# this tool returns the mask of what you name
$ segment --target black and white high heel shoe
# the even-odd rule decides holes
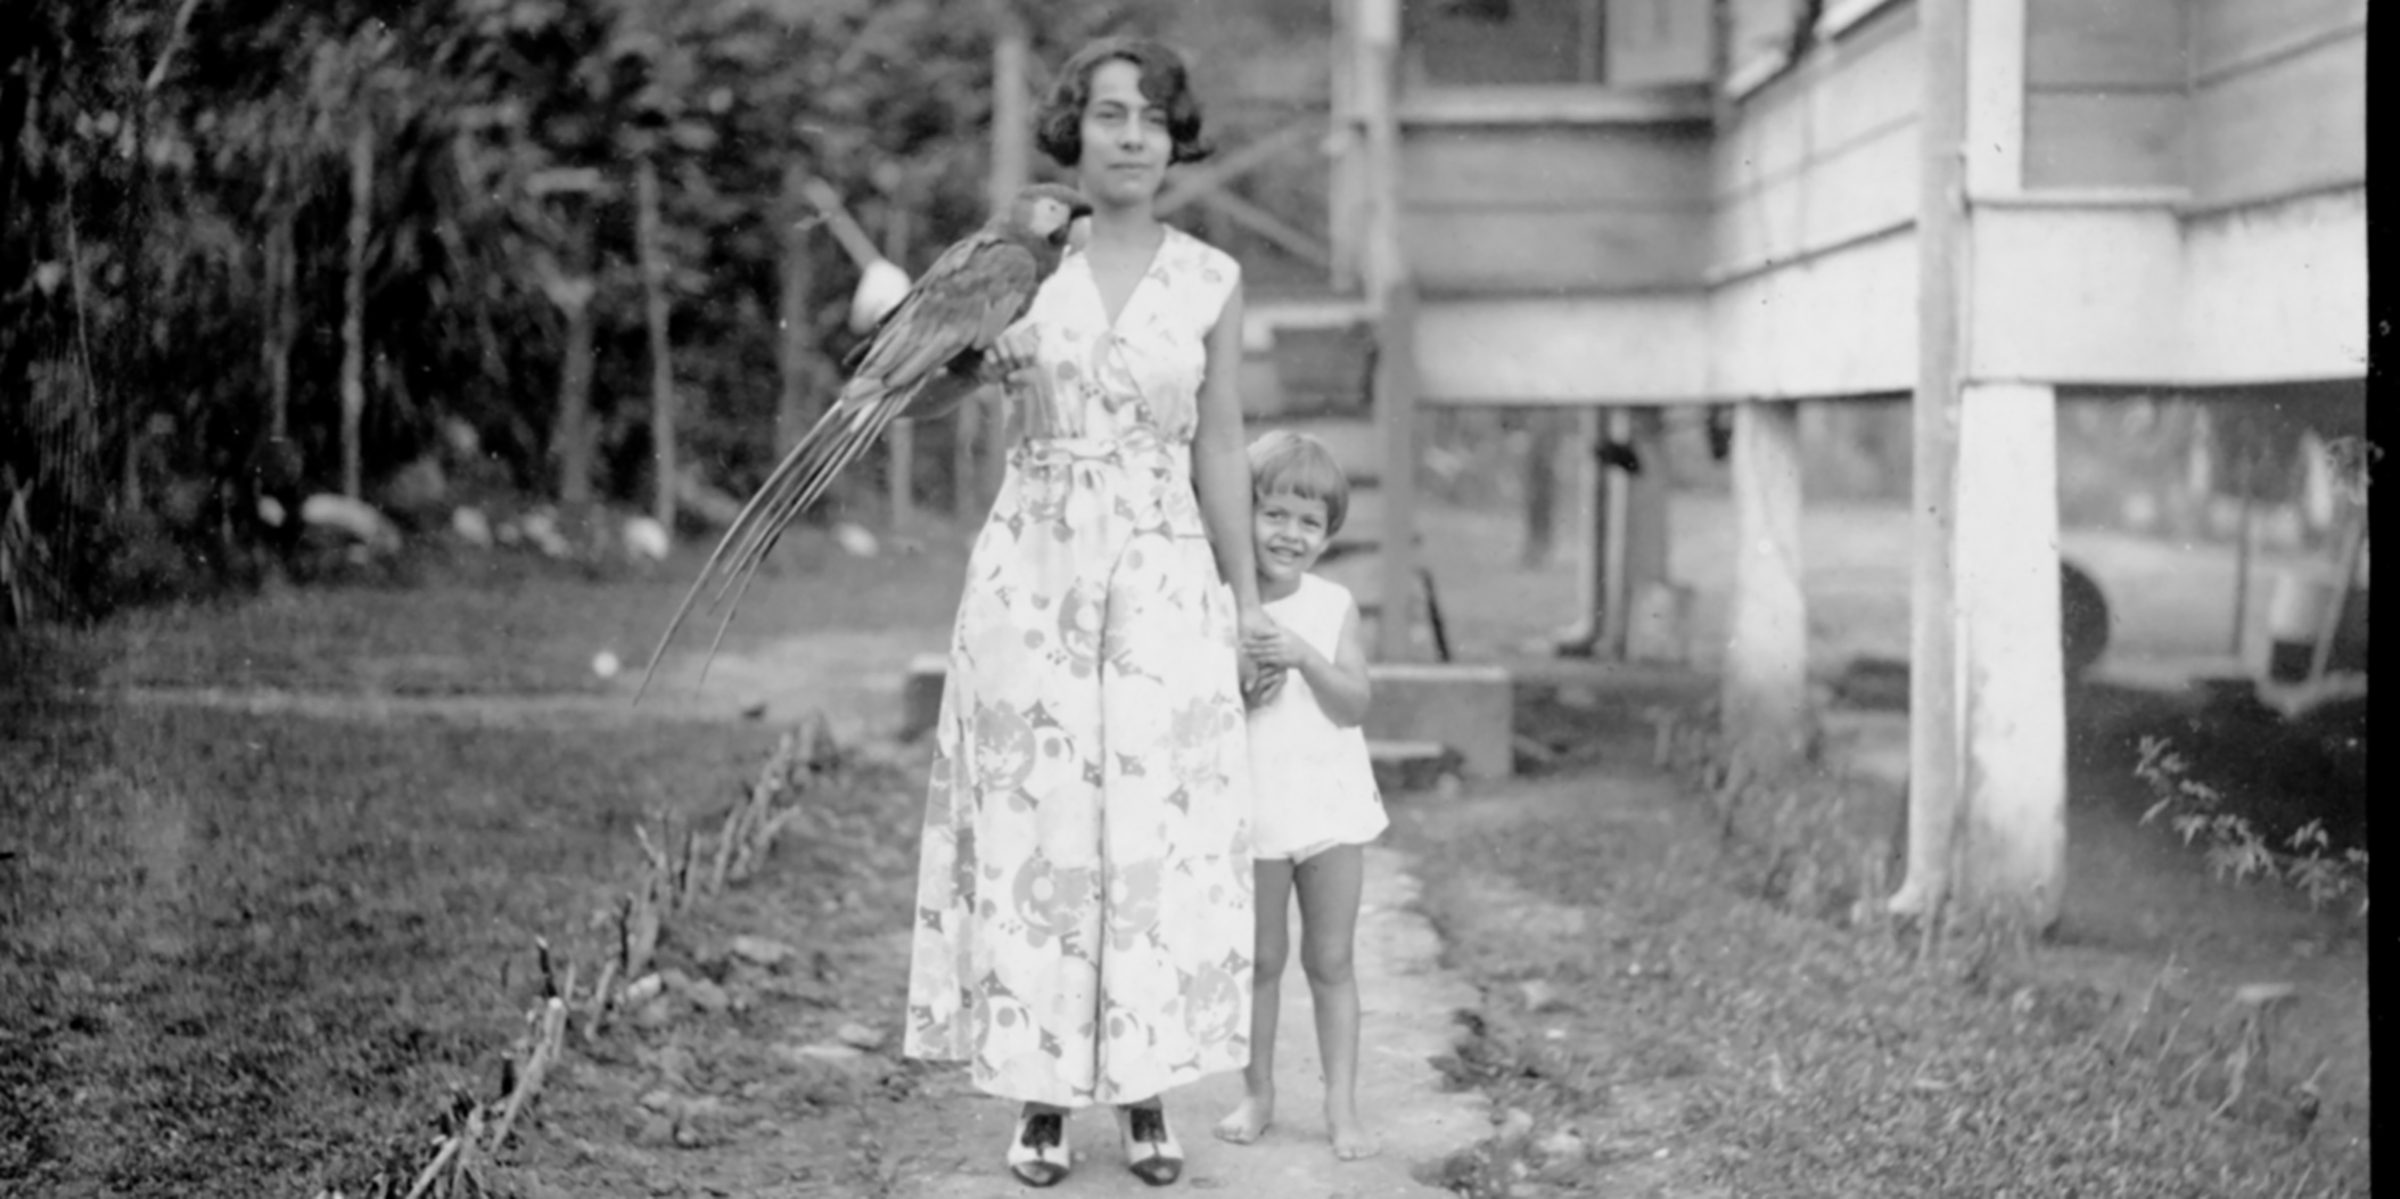
[[[1184,1161],[1183,1153],[1168,1127],[1163,1107],[1154,1104],[1141,1106],[1120,1106],[1118,1110],[1123,1147],[1131,1172],[1149,1186],[1167,1186],[1178,1180]]]
[[[1071,1154],[1064,1135],[1064,1114],[1059,1112],[1036,1112],[1029,1108],[1021,1112],[1007,1156],[1008,1167],[1012,1175],[1030,1187],[1049,1187],[1064,1179],[1071,1170]]]

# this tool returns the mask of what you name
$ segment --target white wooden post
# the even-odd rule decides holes
[[[1896,914],[1926,914],[1948,894],[1960,782],[1958,682],[1953,561],[1954,475],[1958,450],[1958,391],[1964,366],[1962,295],[1967,283],[1962,247],[1968,231],[1963,202],[1968,50],[1964,0],[1930,0],[1918,10],[1922,96],[1919,108],[1920,174],[1917,220],[1919,364],[1913,407],[1912,499],[1913,503],[1907,865],[1903,883],[1888,905]]]
[[[2047,929],[2058,917],[2064,880],[2066,767],[2057,504],[2055,398],[2050,386],[1977,383],[1964,389],[1957,482],[1956,560],[1960,634],[1965,646],[1966,822],[1958,867],[1961,895],[2030,917],[2035,927]]]
[[[1413,656],[1411,615],[1416,592],[1414,534],[1416,364],[1415,347],[1416,297],[1401,254],[1399,228],[1399,132],[1395,112],[1400,26],[1399,0],[1358,0],[1358,107],[1367,140],[1367,178],[1371,201],[1364,280],[1377,306],[1378,342],[1374,400],[1382,453],[1379,483],[1384,499],[1380,543],[1382,616],[1374,651],[1382,661],[1400,661]]]
[[[1965,317],[1978,284],[1966,249],[1973,232],[1968,196],[2009,196],[2022,190],[2027,0],[1925,0],[1917,13],[1922,93],[1918,113],[1920,172],[1917,214],[1919,371],[1914,403],[1913,499],[1916,520],[1911,593],[1909,827],[1906,877],[1887,905],[1895,914],[1925,915],[1951,892],[1967,786],[1968,605],[1984,602],[1960,594],[1958,512],[1962,458],[1985,452],[1969,446],[1962,431],[1962,394],[1976,373]],[[2055,538],[2055,446],[2044,442],[2045,492],[2034,502],[2053,514],[2043,536]],[[2011,698],[2063,713],[2063,695],[2056,684],[2046,694],[2010,689]],[[2055,543],[2050,552],[2051,661],[2057,656]],[[2056,419],[2044,399],[2044,421]],[[1978,871],[1978,881],[2003,877]]]
[[[1755,771],[1770,773],[1804,759],[1811,735],[1807,673],[1807,608],[1803,590],[1800,536],[1801,485],[1797,405],[1783,402],[1746,402],[1736,408],[1731,470],[1736,520],[1736,545],[1730,635],[1723,671],[1723,719],[1732,754]]]

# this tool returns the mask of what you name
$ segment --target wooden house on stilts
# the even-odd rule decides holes
[[[1731,405],[1739,554],[1724,683],[1725,717],[1750,754],[1770,764],[1805,742],[1807,624],[1799,577],[1798,405],[1913,396],[1915,512],[1911,704],[1912,868],[1894,906],[1910,909],[1956,885],[1973,894],[2029,898],[2044,923],[2057,912],[2065,832],[2055,420],[2058,398],[2157,392],[2245,397],[2365,386],[2364,0],[1723,0],[1335,0],[1330,207],[1335,298],[1306,305],[1256,304],[1259,338],[1356,322],[1372,336],[1383,599],[1416,593],[1411,503],[1423,411],[1451,405],[1555,405],[1591,411],[1638,450],[1672,405]],[[1595,633],[1621,636],[1626,597],[1665,571],[1665,506],[1654,482],[1619,474],[1611,484],[1610,539],[1594,557]],[[1424,655],[1395,618],[1375,638],[1385,661]]]

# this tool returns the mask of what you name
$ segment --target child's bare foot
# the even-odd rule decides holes
[[[1353,1161],[1375,1156],[1381,1147],[1359,1121],[1355,1112],[1336,1113],[1328,1109],[1327,1120],[1336,1157],[1343,1161]]]
[[[1214,1134],[1218,1139],[1235,1144],[1252,1144],[1265,1132],[1272,1120],[1273,1096],[1269,1094],[1248,1094],[1241,1104],[1214,1127]]]

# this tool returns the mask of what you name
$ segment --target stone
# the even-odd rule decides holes
[[[633,1138],[637,1145],[660,1147],[671,1145],[674,1141],[675,1126],[672,1120],[662,1114],[652,1114],[645,1117],[638,1125]]]
[[[1563,998],[1555,984],[1543,979],[1530,979],[1520,983],[1519,988],[1527,1010],[1531,1012],[1544,1012],[1558,1009],[1566,1006]]]
[[[713,1014],[725,1012],[731,1007],[731,997],[723,987],[716,983],[703,979],[693,981],[681,991],[696,1008]]]
[[[662,994],[635,1008],[632,1021],[639,1027],[647,1029],[660,1029],[671,1023],[674,1017],[671,1002]]]
[[[1587,1153],[1587,1143],[1573,1130],[1561,1130],[1542,1139],[1534,1146],[1548,1164],[1581,1164]]]
[[[1521,1140],[1531,1134],[1535,1126],[1534,1117],[1522,1108],[1509,1108],[1500,1119],[1497,1137],[1504,1142]]]
[[[732,938],[729,947],[732,954],[742,959],[764,966],[773,967],[794,958],[798,951],[791,945],[769,938],[745,934]]]
[[[813,1043],[805,1045],[781,1047],[781,1052],[796,1063],[806,1064],[810,1063],[823,1064],[845,1065],[858,1061],[865,1056],[861,1050],[849,1045],[834,1043]]]

